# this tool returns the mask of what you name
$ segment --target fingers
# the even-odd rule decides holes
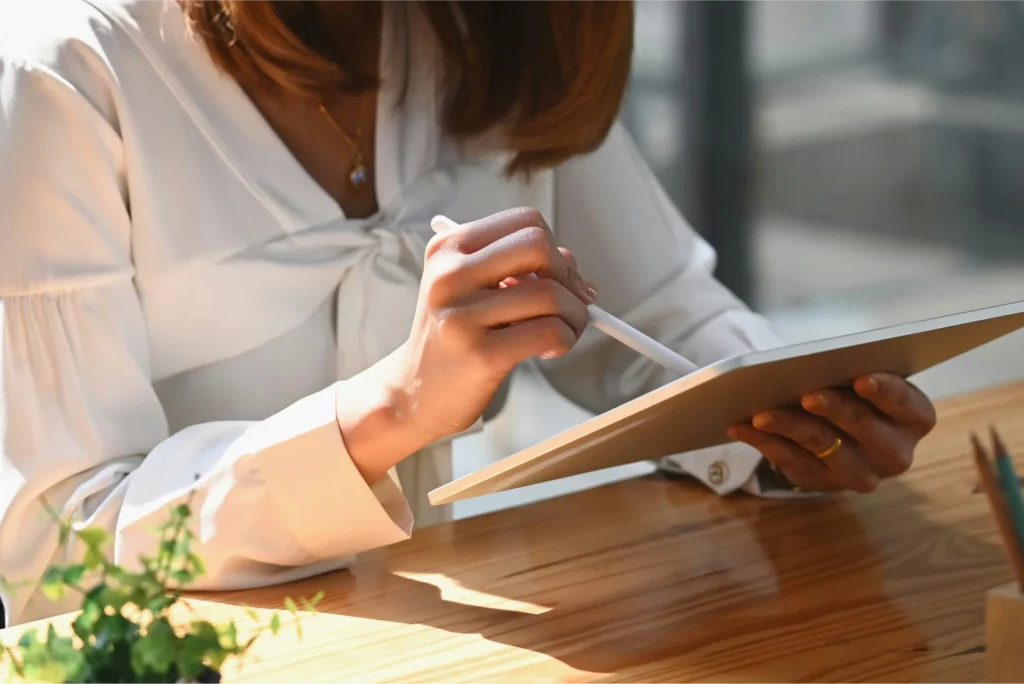
[[[445,234],[449,240],[449,244],[455,247],[463,254],[471,254],[505,237],[525,228],[539,227],[550,235],[551,230],[541,212],[532,208],[525,207],[506,210],[462,225],[458,231]]]
[[[520,282],[514,286],[496,290],[481,290],[476,300],[461,307],[458,314],[472,317],[479,326],[492,328],[548,316],[556,316],[562,319],[572,330],[577,340],[586,328],[589,318],[585,304],[577,297],[560,284],[550,279],[533,279]]]
[[[593,302],[596,294],[577,272],[571,252],[559,250],[542,215],[537,210],[528,208],[505,211],[462,226],[459,231],[451,231],[435,236],[428,248],[428,259],[440,252],[458,255],[457,263],[449,266],[443,284],[446,289],[466,293],[481,288],[493,288],[504,282],[506,286],[524,281],[527,274],[553,279],[586,303]]]
[[[563,319],[557,316],[546,316],[517,323],[488,332],[482,343],[482,352],[489,362],[506,369],[511,369],[516,365],[532,357],[547,359],[556,358],[568,352],[577,341],[577,335]]]
[[[917,438],[916,433],[909,433],[897,423],[886,417],[869,403],[853,392],[846,390],[825,390],[803,398],[802,405],[807,411],[821,417],[852,438],[859,445],[860,457],[878,477],[889,477],[901,474],[910,467]]]
[[[754,417],[749,425],[734,427],[729,434],[734,438],[754,446],[792,481],[803,488],[824,491],[843,489],[865,492],[873,490],[880,479],[901,474],[911,467],[915,445],[935,424],[935,408],[921,391],[898,376],[880,373],[858,379],[851,390],[824,390],[802,397],[800,408],[778,409],[764,412]],[[843,440],[838,450],[824,458],[817,456],[828,451],[837,437]]]
[[[499,285],[499,288],[510,287],[518,284],[524,280],[537,278],[535,274],[519,274],[505,278]],[[571,251],[562,247],[558,247],[559,251],[567,261],[572,269],[578,271],[578,264],[576,259]],[[589,292],[596,300],[596,290],[592,283],[587,283],[590,289]]]
[[[784,438],[758,430],[750,425],[735,425],[727,432],[733,440],[745,443],[756,449],[793,484],[808,491],[835,492],[843,488],[837,475],[824,466],[819,459],[812,458],[803,448]]]
[[[885,373],[878,373],[860,378],[854,384],[854,390],[858,395],[872,404],[876,409],[900,423],[915,426],[919,429],[922,436],[931,430],[936,422],[936,414],[933,404],[922,391],[899,376]]]
[[[569,263],[558,249],[550,233],[539,227],[529,227],[521,229],[486,246],[466,257],[465,273],[468,284],[475,288],[492,286],[508,277],[531,273],[540,278],[549,278],[559,283],[569,291],[586,303],[591,303],[593,298],[581,276]]]
[[[577,261],[573,253],[568,249],[559,246],[558,250],[566,260],[571,268],[578,271],[579,270]]]
[[[860,492],[872,491],[877,487],[878,477],[862,458],[857,444],[843,435],[826,420],[797,409],[778,409],[759,414],[752,420],[753,428],[785,438],[802,448],[802,458],[815,461],[837,476],[829,481],[842,483],[844,487]],[[838,450],[825,458],[817,457],[832,446],[837,437],[845,440]]]

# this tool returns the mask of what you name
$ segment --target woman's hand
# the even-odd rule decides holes
[[[776,409],[759,414],[748,424],[734,426],[729,432],[730,437],[754,447],[794,484],[806,491],[835,492],[849,489],[858,492],[871,492],[881,479],[901,474],[911,466],[916,445],[935,425],[936,417],[933,405],[921,391],[898,376],[887,374],[876,374],[859,378],[851,390],[823,390],[803,397],[800,408]],[[822,458],[817,455],[827,453],[837,437],[843,442],[835,452]]]
[[[380,477],[394,464],[433,441],[468,428],[479,418],[507,375],[518,363],[532,357],[553,358],[564,354],[574,346],[588,323],[586,304],[594,300],[595,290],[580,277],[571,254],[558,248],[542,215],[534,209],[517,209],[496,214],[434,237],[428,245],[416,314],[409,338],[399,349],[359,378],[360,392],[374,398],[362,402],[372,407],[338,405],[338,419],[350,454],[369,482]]]

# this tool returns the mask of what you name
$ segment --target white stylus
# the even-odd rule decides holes
[[[697,366],[682,356],[595,305],[591,304],[588,308],[591,323],[598,329],[656,363],[683,376],[698,370]],[[440,233],[459,229],[460,225],[443,215],[432,218],[431,226],[435,233]]]

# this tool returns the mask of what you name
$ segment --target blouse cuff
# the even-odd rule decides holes
[[[747,445],[739,443],[728,443],[722,445],[671,456],[661,459],[659,466],[666,471],[689,476],[699,480],[719,495],[726,495],[745,487],[752,479],[756,479],[756,470],[761,459],[760,453]]]
[[[739,491],[762,498],[804,498],[818,496],[817,493],[800,491],[779,474],[764,478],[765,461],[758,451],[746,444],[735,442],[661,459],[658,465],[664,471],[697,479],[716,493],[723,496]]]
[[[408,539],[414,526],[410,507],[402,492],[394,469],[371,487],[367,484],[350,457],[336,419],[337,393],[344,391],[345,383],[339,382],[296,403],[261,423],[259,429],[262,446],[258,451],[257,461],[279,508],[293,531],[296,539],[314,559],[325,559],[357,553]]]

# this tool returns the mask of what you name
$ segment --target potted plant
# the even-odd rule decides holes
[[[275,613],[268,621],[262,621],[255,611],[247,608],[249,616],[257,625],[256,635],[240,641],[235,621],[218,626],[201,619],[194,620],[184,629],[174,629],[170,616],[173,608],[182,601],[184,589],[204,571],[203,561],[191,549],[195,537],[188,524],[192,515],[189,502],[172,507],[168,521],[159,528],[159,544],[155,555],[140,557],[140,570],[133,572],[112,562],[105,551],[109,541],[107,532],[98,528],[75,529],[50,511],[59,524],[61,545],[74,535],[86,548],[82,562],[64,566],[49,566],[42,580],[42,592],[53,601],[70,591],[82,594],[81,611],[72,623],[73,637],[59,635],[51,623],[46,630],[45,639],[34,627],[24,632],[15,647],[0,644],[0,667],[7,667],[11,679],[52,682],[220,682],[220,670],[228,658],[245,656],[257,638],[268,631],[276,635],[282,627],[280,615]],[[297,605],[290,597],[284,602],[301,637]],[[313,612],[323,593],[302,602],[303,609]],[[3,581],[9,592],[18,588]]]

